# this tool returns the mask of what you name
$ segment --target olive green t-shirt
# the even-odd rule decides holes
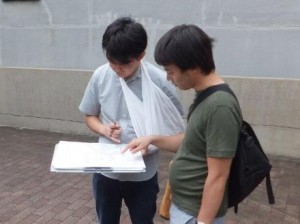
[[[208,173],[207,162],[207,157],[230,158],[234,157],[238,141],[239,131],[242,123],[241,112],[237,101],[231,94],[223,91],[217,91],[208,97],[197,106],[188,121],[184,139],[172,163],[170,170],[170,182],[172,193],[172,201],[177,207],[189,214],[196,216],[199,212],[204,184]],[[217,217],[224,216],[226,213],[228,201],[226,188],[222,203],[218,212]]]

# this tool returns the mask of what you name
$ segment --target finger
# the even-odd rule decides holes
[[[114,129],[114,133],[119,135],[120,134],[122,130],[120,128],[118,129]]]
[[[126,147],[122,149],[121,152],[122,154],[131,149],[129,144],[125,146]]]
[[[116,123],[110,123],[109,126],[111,129],[120,129],[120,125]]]
[[[140,151],[144,151],[142,150],[146,151],[148,150],[139,146],[136,147],[133,147],[130,149],[131,153],[135,154],[136,153]]]
[[[111,137],[112,136],[116,137],[120,136],[121,132],[122,131],[117,130],[113,130],[112,133]]]
[[[135,153],[136,153],[134,150],[136,147],[132,142],[128,144],[127,144],[123,150],[122,149],[122,153],[124,153],[129,150],[130,152],[134,154]]]
[[[120,143],[121,142],[120,139],[119,139],[115,137],[111,136],[110,138],[113,142]]]

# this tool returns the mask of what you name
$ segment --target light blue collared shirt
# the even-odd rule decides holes
[[[99,116],[104,125],[112,122],[116,122],[121,126],[122,130],[120,138],[121,143],[128,143],[133,139],[137,137],[133,127],[124,97],[120,81],[118,76],[111,68],[108,63],[96,69],[89,82],[79,108],[82,113],[89,115]],[[183,115],[183,108],[178,98],[175,86],[171,82],[167,81],[165,72],[159,69],[150,63],[144,62],[146,68],[152,81],[168,96],[182,115]],[[111,178],[123,181],[143,181],[149,179],[155,175],[157,168],[158,151],[143,157],[146,165],[146,173],[102,173]],[[127,85],[135,94],[138,98],[142,100],[141,68],[139,68],[133,76],[126,80]],[[99,136],[99,142],[106,143],[114,143],[110,140],[103,136]]]

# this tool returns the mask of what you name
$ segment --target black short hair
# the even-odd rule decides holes
[[[155,51],[155,59],[158,64],[165,66],[172,64],[175,65],[183,71],[190,69],[199,68],[206,75],[210,73],[215,70],[215,65],[212,51],[214,39],[210,37],[201,29],[195,25],[188,25],[184,24],[176,26],[170,30],[160,38],[156,46]]]
[[[103,36],[102,43],[102,47],[105,53],[108,60],[114,61],[118,63],[124,63],[124,64],[128,63],[133,59],[138,57],[145,51],[147,44],[147,34],[144,28],[141,24],[136,22],[132,18],[128,17],[121,17],[116,20],[107,27]]]

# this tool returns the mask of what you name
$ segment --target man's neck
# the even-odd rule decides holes
[[[141,63],[139,63],[136,67],[131,75],[123,79],[126,81],[132,78],[133,77],[135,77],[139,71],[141,66]]]
[[[224,83],[224,80],[215,72],[213,72],[208,75],[205,75],[201,74],[198,79],[197,78],[196,84],[194,88],[196,91],[201,91],[211,86],[212,86]]]

